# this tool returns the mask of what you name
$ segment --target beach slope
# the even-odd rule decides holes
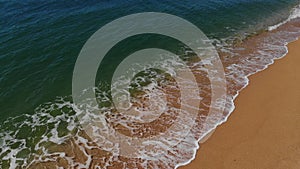
[[[275,61],[275,63],[265,70],[250,77],[250,84],[242,91],[235,101],[236,108],[226,123],[218,127],[214,134],[205,143],[201,144],[195,160],[180,169],[300,169],[300,65],[300,40],[288,44],[289,52],[284,58]]]

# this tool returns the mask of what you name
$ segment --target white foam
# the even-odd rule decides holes
[[[292,20],[300,17],[300,5],[299,5],[294,8],[293,9],[290,14],[288,18],[285,20],[275,25],[271,26],[268,27],[269,32],[270,31],[274,30],[283,25]]]

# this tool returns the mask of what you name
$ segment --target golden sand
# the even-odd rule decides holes
[[[289,49],[289,53],[284,58],[277,61],[267,69],[250,77],[250,85],[243,90],[235,101],[236,108],[226,123],[218,127],[211,137],[205,143],[201,144],[196,157],[188,166],[180,167],[180,169],[300,169],[300,64],[300,40],[299,40],[288,45]]]

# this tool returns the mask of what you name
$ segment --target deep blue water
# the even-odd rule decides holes
[[[29,1],[0,1],[0,8],[0,91],[0,112],[1,120],[26,112],[30,114],[36,106],[44,102],[53,100],[57,96],[71,95],[71,86],[72,70],[78,54],[85,41],[97,30],[105,24],[119,17],[138,12],[152,11],[170,13],[184,18],[195,24],[211,38],[221,39],[226,38],[247,32],[251,32],[266,28],[266,26],[279,22],[288,16],[288,11],[298,2],[295,0],[219,0],[197,1],[193,0],[177,1],[161,1],[157,0],[145,1],[127,1],[119,0],[85,1]]]
[[[287,11],[294,5],[296,1],[263,0],[259,1],[248,0],[230,0],[222,1],[218,0],[202,1],[166,1],[162,2],[156,1],[88,1],[84,2],[76,1],[72,2],[50,1],[2,1],[0,7],[1,18],[0,47],[0,71],[1,75],[0,82],[0,107],[1,119],[21,113],[26,112],[31,112],[34,107],[46,101],[50,101],[57,96],[69,95],[71,90],[71,80],[73,67],[77,56],[81,48],[90,35],[105,24],[119,17],[133,13],[149,11],[165,12],[183,17],[198,26],[211,38],[224,38],[232,36],[237,32],[240,33],[262,29],[268,25],[271,25],[283,19],[288,15]],[[261,26],[262,20],[267,21]],[[266,20],[268,17],[272,19]]]
[[[156,0],[146,1],[138,1],[134,0],[126,1],[120,0],[84,1],[29,1],[0,1],[0,8],[0,89],[0,112],[1,120],[26,112],[31,113],[35,107],[44,102],[53,100],[58,96],[71,95],[71,80],[73,67],[80,49],[88,38],[103,25],[119,17],[134,13],[150,11],[163,12],[173,14],[184,18],[196,25],[211,38],[221,39],[239,35],[247,32],[251,32],[266,28],[266,26],[274,24],[284,19],[288,16],[288,11],[298,2],[295,0],[219,0],[161,1]]]

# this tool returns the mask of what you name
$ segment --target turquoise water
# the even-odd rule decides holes
[[[68,123],[77,121],[73,116],[76,112],[72,110],[71,98],[72,80],[73,69],[78,55],[86,40],[97,30],[110,21],[129,14],[152,11],[172,14],[184,18],[199,27],[209,38],[213,39],[216,46],[224,44],[222,42],[230,43],[234,39],[242,39],[252,34],[265,30],[269,27],[285,20],[290,16],[290,11],[299,4],[298,0],[217,0],[201,1],[197,0],[185,1],[140,1],[104,0],[100,2],[94,1],[76,2],[48,1],[0,1],[0,91],[0,123],[7,121],[1,125],[0,155],[1,159],[0,166],[5,168],[16,159],[12,154],[9,160],[8,155],[16,149],[22,151],[16,153],[20,161],[29,157],[30,152],[36,152],[34,145],[40,142],[43,136],[50,136],[54,129],[58,131],[58,136],[61,137],[67,134],[65,129]],[[182,46],[162,36],[146,35],[147,36],[138,36],[118,44],[105,60],[105,69],[98,72],[98,81],[109,78],[114,67],[119,63],[121,58],[134,51],[151,46],[156,46],[175,51]],[[11,117],[15,117],[17,119],[5,121]],[[9,139],[13,141],[2,141]]]

